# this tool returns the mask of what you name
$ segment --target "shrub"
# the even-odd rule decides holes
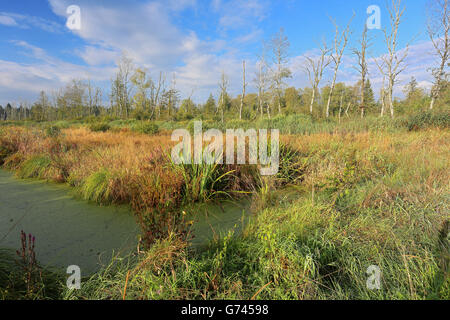
[[[110,125],[107,123],[94,123],[89,126],[89,129],[94,132],[105,132],[111,129]]]
[[[13,139],[7,135],[0,132],[0,165],[3,165],[6,158],[11,155],[17,152],[18,150],[18,145],[17,138]]]
[[[225,127],[223,123],[211,120],[207,120],[195,119],[196,120],[191,120],[187,125],[181,126],[181,128],[185,128],[187,130],[192,134],[194,133],[194,123],[200,121],[202,121],[202,131],[206,131],[210,129],[216,129],[224,131]]]
[[[143,124],[137,127],[137,131],[144,134],[148,134],[152,135],[153,134],[157,134],[159,131],[159,126],[153,123],[143,123]]]
[[[141,230],[141,238],[140,245],[144,248],[148,248],[158,240],[163,239],[170,235],[175,235],[182,239],[186,239],[188,225],[182,210],[178,209],[181,203],[181,190],[183,181],[180,175],[176,171],[164,169],[161,165],[161,157],[146,167],[142,168],[143,174],[134,176],[130,183],[131,205],[135,213],[136,218]]]
[[[426,112],[424,113],[417,114],[410,117],[406,120],[406,125],[409,131],[414,131],[424,129],[431,127],[435,127],[444,129],[450,127],[450,112],[431,113],[433,112]]]
[[[237,119],[233,119],[226,122],[226,128],[229,129],[246,129],[250,127],[252,127],[252,122],[251,122],[244,120]]]

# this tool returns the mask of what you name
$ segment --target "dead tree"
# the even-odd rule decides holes
[[[178,96],[178,92],[176,88],[176,76],[175,71],[172,76],[171,87],[168,93],[168,108],[167,112],[168,112],[169,119],[172,119],[172,116],[175,112]]]
[[[368,30],[366,25],[365,27],[362,36],[359,42],[361,48],[357,49],[353,49],[353,53],[357,56],[358,61],[357,64],[356,69],[360,75],[361,79],[360,92],[360,102],[361,118],[363,118],[365,114],[365,87],[366,79],[368,75],[367,52],[369,47],[371,46],[370,39],[368,39],[367,32]]]
[[[333,79],[331,85],[327,103],[326,110],[326,116],[328,119],[329,115],[330,105],[336,82],[338,70],[341,63],[344,52],[348,43],[349,37],[351,32],[350,27],[351,22],[354,16],[353,16],[348,23],[346,28],[340,33],[339,28],[335,21],[332,21],[335,26],[335,30],[334,49],[331,55],[331,59],[333,60],[334,64],[334,72]]]
[[[220,106],[219,106],[221,113],[221,121],[222,123],[224,122],[224,118],[225,100],[227,94],[228,82],[227,76],[223,70],[221,76],[221,82],[220,80],[219,87],[221,92],[220,99]]]
[[[258,105],[260,112],[262,118],[264,114],[264,108],[266,104],[266,99],[267,81],[268,83],[267,74],[267,64],[265,56],[266,48],[265,44],[263,44],[263,48],[258,60],[257,67],[256,75],[254,80],[253,80],[258,91]],[[269,119],[270,117],[270,112],[267,108],[268,114]]]
[[[119,111],[122,117],[129,118],[130,108],[131,82],[131,77],[133,73],[135,68],[132,59],[127,56],[123,54],[120,59],[118,63],[118,71],[116,77],[116,88],[115,92],[117,96],[116,99]]]
[[[385,28],[383,31],[384,33],[385,43],[387,47],[388,53],[384,55],[380,58],[380,61],[376,60],[375,61],[382,75],[386,77],[388,82],[388,86],[386,92],[386,97],[392,119],[394,116],[393,93],[398,76],[406,69],[404,62],[408,54],[409,43],[403,51],[397,51],[398,43],[398,37],[399,27],[401,23],[401,19],[405,11],[405,8],[401,8],[401,0],[392,0],[392,6],[388,8],[390,19],[390,29],[389,33]]]
[[[246,93],[246,88],[247,84],[246,82],[245,65],[245,59],[243,62],[243,91],[241,97],[239,113],[239,119],[242,119],[242,113],[244,105],[244,101]]]
[[[447,79],[447,74],[445,70],[449,60],[450,50],[450,41],[449,36],[450,22],[449,24],[450,14],[448,4],[448,0],[433,0],[433,5],[427,28],[428,34],[435,50],[435,52],[440,61],[438,67],[432,68],[432,74],[434,78],[434,83],[431,92],[430,110],[432,110],[442,88],[443,81]]]
[[[328,49],[325,41],[324,41],[320,48],[320,54],[318,58],[310,57],[305,56],[306,62],[304,68],[308,76],[310,83],[312,87],[312,95],[310,105],[310,114],[314,113],[313,112],[313,106],[315,101],[316,93],[318,89],[323,76],[324,71],[330,63],[331,61],[328,55],[331,49]]]

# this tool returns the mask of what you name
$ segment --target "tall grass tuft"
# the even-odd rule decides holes
[[[90,175],[83,183],[80,188],[80,192],[84,199],[93,201],[97,203],[108,204],[112,202],[111,195],[111,181],[112,175],[108,169],[103,168],[98,171]]]
[[[21,166],[17,173],[20,178],[45,178],[45,173],[49,168],[51,164],[51,159],[47,156],[42,155],[38,155],[32,157],[24,162]]]

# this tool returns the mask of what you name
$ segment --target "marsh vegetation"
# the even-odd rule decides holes
[[[400,118],[396,121],[371,118],[364,121],[338,123],[322,122],[309,124],[310,128],[288,117],[271,119],[282,131],[279,174],[272,177],[261,177],[256,166],[215,165],[207,166],[174,165],[166,154],[173,142],[163,129],[157,134],[147,134],[132,129],[146,124],[138,121],[109,123],[110,129],[103,132],[78,123],[69,123],[56,130],[48,129],[59,124],[36,124],[24,127],[5,126],[0,129],[1,161],[3,168],[14,171],[20,178],[36,178],[70,185],[79,197],[104,205],[129,205],[141,229],[140,254],[112,259],[109,265],[84,281],[81,290],[68,291],[61,281],[59,298],[78,299],[122,299],[126,287],[126,298],[135,299],[402,299],[449,298],[448,256],[449,182],[448,166],[449,150],[448,113],[431,117],[417,116]],[[221,203],[228,200],[249,202],[248,210],[251,214],[243,225],[237,213],[235,227],[231,224],[227,232],[217,232],[203,246],[195,248],[190,244],[192,216],[183,209],[187,205],[197,203]],[[382,290],[368,290],[366,286],[366,268],[376,264],[382,271]],[[11,297],[9,291],[2,291],[3,298]]]

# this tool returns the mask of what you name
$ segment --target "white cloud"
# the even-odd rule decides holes
[[[16,26],[18,25],[16,21],[11,17],[6,15],[0,15],[0,24],[8,26]]]
[[[117,50],[101,48],[94,46],[85,46],[83,50],[78,50],[77,53],[88,65],[94,66],[109,65],[117,61],[120,57],[121,53]]]
[[[56,33],[60,33],[64,31],[63,26],[60,24],[53,21],[50,21],[46,19],[38,17],[14,13],[0,12],[0,24],[17,27],[25,29],[36,28],[49,32]]]
[[[4,105],[9,102],[18,103],[23,100],[34,101],[41,90],[44,90],[48,93],[57,88],[59,88],[73,79],[89,79],[100,82],[109,79],[114,70],[112,67],[104,67],[100,68],[90,67],[85,67],[65,62],[50,56],[42,49],[34,46],[24,41],[14,41],[13,44],[23,49],[25,54],[28,54],[36,59],[35,63],[24,64],[10,61],[0,60],[0,95],[1,99],[0,104]]]
[[[250,43],[258,41],[261,41],[263,38],[263,31],[260,29],[256,29],[235,39],[237,40],[234,41],[241,44],[246,43]]]
[[[185,38],[190,36],[184,34],[171,23],[169,13],[169,8],[158,2],[148,2],[144,3],[138,2],[131,4],[125,1],[110,1],[106,7],[97,2],[83,0],[77,2],[81,10],[81,30],[74,30],[76,34],[96,47],[103,49],[112,49],[116,51],[125,51],[139,63],[155,68],[166,69],[170,66],[177,63],[181,56],[187,52],[183,44]],[[66,7],[72,3],[68,0],[50,0],[51,7],[55,13],[61,16],[66,16]],[[90,54],[95,50],[90,49]]]
[[[197,5],[197,1],[195,0],[167,0],[168,6],[169,6],[171,10],[177,11],[181,11],[190,8],[195,8]]]
[[[213,10],[221,15],[219,22],[220,26],[226,29],[238,29],[255,23],[255,21],[259,22],[263,20],[266,16],[268,8],[268,4],[266,1],[258,0],[246,0],[248,1],[233,0],[223,1],[217,0],[212,2],[211,6]]]
[[[193,30],[181,30],[174,25],[172,14],[177,11],[195,7],[198,3],[193,0],[186,0],[179,2],[173,0],[168,3],[160,1],[127,3],[120,1],[109,1],[107,7],[86,0],[82,0],[78,2],[81,10],[82,29],[74,32],[90,44],[78,52],[85,62],[93,66],[100,66],[115,60],[120,52],[125,52],[133,58],[138,64],[147,67],[154,76],[161,71],[166,72],[168,80],[174,72],[177,78],[177,84],[183,95],[189,95],[195,87],[194,99],[201,100],[211,92],[216,92],[222,68],[230,75],[230,84],[240,83],[242,61],[234,57],[238,51],[226,41],[219,39],[212,41],[201,40]],[[248,3],[238,1],[216,4],[221,8],[225,8],[224,14],[219,17],[220,21],[225,21],[229,15],[240,16],[243,22],[250,16],[258,19],[262,17],[263,6],[256,0],[252,0]],[[66,8],[70,4],[70,0],[49,0],[52,10],[60,16],[65,16]],[[250,42],[262,34],[259,30],[254,30],[244,37],[238,38],[236,43]]]

